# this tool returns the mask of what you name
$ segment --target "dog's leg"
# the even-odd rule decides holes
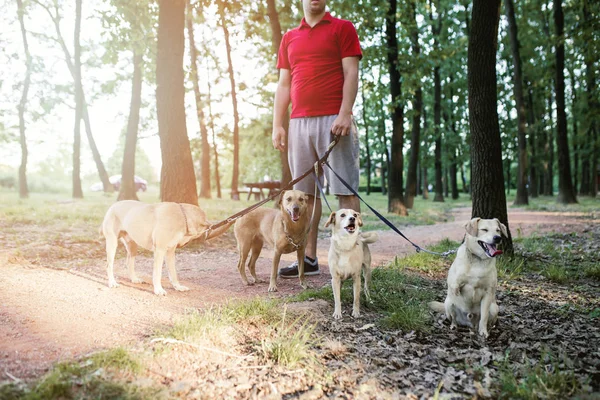
[[[138,278],[135,272],[135,259],[137,252],[138,247],[136,243],[132,240],[128,238],[124,237],[121,240],[125,247],[127,251],[127,264],[128,272],[131,282],[135,284],[143,283],[142,279]]]
[[[364,281],[365,279],[364,291],[366,299],[371,304],[371,300],[369,288],[371,279],[371,275],[372,271],[370,266],[371,264],[371,260],[370,253],[367,260],[366,253],[365,254],[364,262],[362,266]]]
[[[488,323],[491,325],[493,325],[496,323],[499,311],[499,308],[496,302],[492,302],[492,303],[490,306],[490,315]]]
[[[154,293],[157,295],[166,295],[166,291],[162,287],[161,281],[162,275],[162,269],[166,251],[162,249],[156,248],[155,247],[154,252],[153,280]]]
[[[118,243],[117,237],[111,234],[105,234],[106,242],[107,263],[107,267],[108,283],[109,288],[115,288],[119,286],[114,276],[114,261]]]
[[[167,249],[166,256],[166,261],[169,277],[170,280],[175,290],[180,291],[188,291],[189,288],[180,284],[178,280],[177,272],[175,266],[175,248]]]
[[[341,302],[341,277],[334,275],[332,277],[332,287],[334,299],[334,308],[333,319],[342,319]]]
[[[277,290],[277,280],[276,282],[278,268],[281,256],[281,253],[276,250],[275,249],[273,260],[273,262],[268,292],[276,292]]]
[[[450,320],[451,324],[450,329],[453,330],[457,329],[457,326],[455,312],[454,306],[448,297],[447,297],[445,302],[446,318]]]
[[[361,280],[360,271],[353,276],[353,293],[354,297],[353,308],[352,317],[356,318],[360,317],[360,300]]]
[[[306,248],[302,247],[297,250],[297,258],[298,264],[299,278],[300,284],[304,290],[308,288],[308,286],[305,279],[304,270],[305,265],[304,261],[305,257],[305,249]]]
[[[245,269],[245,265],[247,258],[249,252],[252,244],[247,242],[241,243],[238,242],[238,251],[239,253],[238,270],[242,280],[245,285],[250,285],[246,275]]]
[[[487,289],[481,301],[480,310],[479,335],[486,339],[489,336],[487,328],[488,327],[488,323],[490,316],[490,308],[493,299],[493,295],[489,289]]]
[[[250,272],[254,279],[254,283],[258,283],[263,282],[256,276],[256,262],[261,252],[264,243],[260,240],[255,240],[252,246],[250,260],[248,266]]]

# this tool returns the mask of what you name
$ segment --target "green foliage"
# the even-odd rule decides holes
[[[285,367],[292,368],[299,366],[303,366],[312,361],[313,357],[311,349],[314,345],[316,341],[313,336],[314,330],[314,325],[309,323],[308,319],[299,317],[287,325],[285,311],[280,326],[277,330],[274,336],[262,340],[262,350],[265,358]]]
[[[524,364],[512,363],[507,355],[504,360],[500,362],[499,399],[538,399],[542,398],[555,399],[571,398],[579,392],[581,386],[574,374],[568,367],[572,363],[569,359],[560,360],[547,351],[538,362],[526,360]]]

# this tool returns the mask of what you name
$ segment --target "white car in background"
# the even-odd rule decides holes
[[[147,189],[147,181],[139,176],[134,176],[134,180],[136,188],[136,191],[140,191],[140,190],[145,192]],[[121,174],[109,177],[109,181],[113,186],[115,191],[119,191],[121,183]],[[97,182],[90,187],[90,191],[103,191],[103,186],[102,182]]]

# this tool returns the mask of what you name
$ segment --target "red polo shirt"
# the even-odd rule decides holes
[[[312,28],[307,24],[304,18],[299,26],[289,31],[283,36],[278,55],[277,69],[289,69],[291,73],[291,97],[292,109],[291,118],[309,117],[338,114],[341,106],[344,80],[342,64],[342,58],[355,56],[362,57],[358,36],[354,27],[350,21],[332,17],[330,13],[326,13],[322,19]]]

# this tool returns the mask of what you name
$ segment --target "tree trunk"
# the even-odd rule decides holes
[[[417,194],[417,172],[419,161],[420,150],[421,114],[423,106],[422,93],[422,88],[419,80],[415,89],[415,93],[413,103],[413,112],[411,138],[410,156],[407,174],[406,195],[406,207],[410,209],[414,207],[414,199]],[[413,23],[414,24],[411,28],[411,40],[413,52],[412,56],[414,60],[418,60],[420,56],[419,34],[417,20],[416,5],[415,1],[411,0],[410,3],[412,11]]]
[[[472,177],[472,217],[489,218],[497,218],[509,228],[502,167],[502,146],[497,111],[497,95],[496,62],[497,41],[500,12],[500,0],[474,0],[473,4],[471,32],[468,48],[468,97],[470,130],[472,141],[471,155]],[[514,251],[510,231],[508,229],[508,236],[503,243],[503,247],[508,254],[512,255]]]
[[[135,160],[140,113],[143,76],[143,54],[134,45],[133,56],[133,62],[134,68],[132,82],[132,90],[130,106],[130,112],[128,121],[125,145],[121,175],[121,184],[117,200],[138,200],[134,176],[135,176]]]
[[[556,73],[555,84],[557,112],[557,135],[556,139],[557,143],[558,163],[559,193],[557,197],[557,201],[562,204],[570,204],[577,203],[575,192],[572,181],[568,140],[567,131],[567,125],[565,105],[564,59],[564,17],[562,9],[562,0],[553,0],[554,10],[554,17],[556,33],[558,40],[555,50],[556,56]]]
[[[110,181],[99,153],[92,134],[90,121],[81,78],[81,71],[79,35],[81,21],[81,1],[77,0],[76,5],[76,36],[74,46],[78,54],[73,56],[78,57],[79,71],[76,73],[76,67],[62,35],[60,28],[60,16],[58,13],[58,7],[57,3],[55,4],[56,14],[52,14],[52,10],[42,3],[36,2],[44,8],[52,20],[54,25],[57,36],[57,40],[63,51],[68,68],[74,80],[75,90],[80,92],[81,102],[81,117],[85,123],[86,134],[98,172],[100,179],[103,184],[103,190],[106,192],[113,192],[114,188]],[[74,179],[74,184],[77,179],[80,183],[80,178]],[[73,190],[81,193],[83,197],[81,190]],[[81,145],[77,145],[79,149]]]
[[[196,182],[189,140],[187,134],[184,98],[185,93],[184,84],[183,59],[184,53],[185,0],[159,0],[159,14],[156,77],[157,81],[156,98],[162,160],[161,181],[161,200],[198,205]]]
[[[527,110],[529,130],[529,147],[531,152],[529,166],[529,195],[533,198],[538,198],[538,184],[536,146],[536,137],[539,131],[539,128],[532,129],[535,125],[535,120],[534,103],[532,89],[530,84],[528,84],[528,105]]]
[[[271,29],[272,47],[274,54],[278,54],[279,47],[283,36],[278,13],[275,4],[275,0],[267,0],[267,12]],[[292,177],[289,165],[287,150],[280,153],[280,159],[282,175],[281,182],[281,187],[285,187],[288,183],[292,181]],[[282,122],[285,130],[287,133],[289,126],[289,115],[287,109]],[[287,149],[287,134],[285,140],[285,148]]]
[[[207,63],[206,69],[207,73],[207,78],[208,96],[207,100],[209,113],[209,126],[211,131],[212,137],[214,157],[215,184],[217,191],[217,198],[222,198],[220,179],[219,170],[219,161],[217,144],[216,135],[214,124],[214,116],[212,110],[212,95],[211,90],[212,86],[210,76],[210,70]]]
[[[509,34],[511,46],[514,70],[513,83],[518,119],[518,163],[517,186],[517,191],[514,203],[516,205],[528,205],[527,180],[527,169],[526,112],[523,91],[523,82],[521,61],[520,54],[520,43],[518,37],[518,30],[515,15],[513,0],[506,0],[506,11],[509,27]]]
[[[553,196],[554,192],[553,187],[553,177],[554,155],[554,136],[552,133],[553,129],[552,108],[552,95],[551,91],[548,100],[548,108],[547,113],[549,126],[544,128],[545,146],[544,150],[546,159],[544,167],[544,195],[549,196]]]
[[[81,130],[80,132],[83,106],[83,93],[81,85],[81,68],[80,55],[81,49],[79,40],[81,28],[81,19],[82,13],[81,6],[82,0],[76,0],[76,17],[74,35],[74,64],[75,96],[75,116],[74,139],[73,164],[73,198],[83,198],[82,188],[80,174],[80,159],[81,137]]]
[[[225,0],[218,0],[218,9],[220,21],[224,36],[228,65],[228,72],[230,83],[234,122],[233,131],[233,167],[231,189],[231,198],[234,200],[240,200],[238,189],[239,171],[239,117],[238,110],[236,86],[231,53],[230,36],[225,15]]]
[[[211,199],[210,166],[210,146],[208,140],[208,132],[206,124],[199,84],[199,78],[197,65],[198,53],[195,42],[193,24],[193,8],[191,4],[191,0],[187,0],[187,10],[186,19],[190,52],[190,60],[191,70],[190,79],[192,80],[196,106],[196,111],[200,129],[202,154],[201,159],[201,180],[199,198]]]
[[[600,106],[598,98],[595,75],[597,70],[594,64],[597,63],[597,54],[594,50],[594,46],[588,45],[585,53],[586,79],[586,94],[588,105],[588,122],[587,135],[590,146],[591,154],[589,158],[589,167],[590,171],[589,182],[589,195],[594,198],[597,196],[598,190],[599,168],[600,144],[599,131],[600,127],[598,113]],[[590,12],[589,7],[590,0],[583,0],[583,16],[585,28],[590,32],[597,32],[593,25],[597,18]]]
[[[23,199],[29,197],[29,192],[27,180],[27,172],[28,152],[25,129],[25,112],[28,100],[28,94],[31,81],[32,65],[32,58],[29,49],[27,37],[27,32],[25,28],[24,15],[25,11],[22,0],[17,0],[18,11],[18,15],[23,43],[23,48],[25,55],[26,70],[25,75],[22,94],[18,107],[21,156],[21,163],[19,169],[19,196]]]
[[[440,127],[441,123],[441,84],[439,71],[440,67],[435,65],[434,70],[434,124],[435,146],[434,155],[435,159],[434,163],[435,167],[435,195],[433,201],[436,202],[444,202],[443,187],[443,182],[442,177],[443,173],[442,168],[442,143]]]
[[[572,93],[571,102],[572,128],[572,135],[574,143],[574,165],[573,174],[572,178],[574,191],[577,192],[579,172],[579,165],[583,149],[582,142],[579,137],[577,119],[576,115],[577,103],[577,95],[576,82],[574,74],[573,69],[570,70],[571,93]]]
[[[390,88],[392,100],[392,122],[393,130],[391,144],[391,161],[389,173],[388,212],[390,212],[405,216],[408,214],[404,201],[403,190],[403,153],[404,131],[403,121],[404,119],[404,111],[401,96],[402,91],[401,82],[401,77],[398,66],[398,45],[396,33],[396,26],[397,0],[389,0],[389,6],[386,16],[386,26],[385,31],[387,46],[388,69],[390,77]]]

